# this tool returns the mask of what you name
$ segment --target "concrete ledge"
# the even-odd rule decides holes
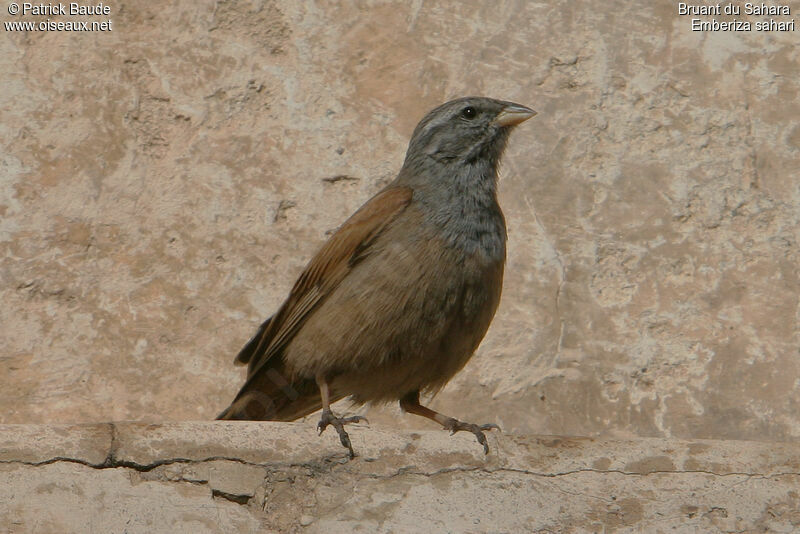
[[[393,433],[374,428],[353,428],[351,435],[359,457],[348,462],[332,431],[318,438],[311,423],[192,422],[163,424],[115,423],[84,425],[0,425],[0,533],[45,532],[459,532],[751,532],[792,532],[800,528],[800,444],[695,440],[647,439],[624,440],[491,435],[492,453],[486,458],[471,436],[435,431]]]

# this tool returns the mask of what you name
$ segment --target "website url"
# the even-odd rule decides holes
[[[30,21],[3,21],[5,30],[13,32],[26,31],[30,32],[41,31],[70,31],[74,32],[91,31],[112,31],[112,20],[110,19],[103,21],[54,21],[47,19],[48,20],[38,22]]]

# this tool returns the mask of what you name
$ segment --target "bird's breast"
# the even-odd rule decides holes
[[[456,249],[468,256],[475,256],[489,264],[499,261],[504,261],[506,253],[506,228],[504,218],[497,204],[493,206],[459,206],[459,210],[449,210],[432,217],[433,233],[442,239],[444,246]]]

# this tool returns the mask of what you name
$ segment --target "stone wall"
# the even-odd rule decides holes
[[[440,431],[394,433],[358,428],[351,433],[359,456],[350,462],[333,435],[315,436],[312,426],[300,423],[223,423],[43,425],[0,425],[0,534],[109,532],[133,534],[176,533],[336,533],[343,532],[398,533],[597,533],[796,532],[800,527],[798,444],[640,438],[622,440],[494,435],[489,439],[493,452],[486,458],[469,435],[451,437]]]
[[[110,8],[113,24],[111,32],[0,32],[0,338],[0,421],[7,423],[99,422],[112,420],[171,421],[211,418],[230,401],[244,375],[230,361],[261,320],[276,310],[303,265],[331,230],[398,171],[411,130],[428,108],[455,96],[479,94],[517,101],[540,112],[512,136],[499,190],[509,227],[509,254],[503,301],[490,332],[472,362],[434,401],[432,406],[465,419],[499,422],[508,432],[527,433],[775,440],[800,438],[800,285],[798,247],[800,215],[800,55],[796,32],[693,32],[672,2],[302,2],[185,0],[172,2],[117,1]],[[392,407],[369,410],[373,426],[433,427]],[[10,16],[3,7],[2,21],[74,20],[70,17]]]

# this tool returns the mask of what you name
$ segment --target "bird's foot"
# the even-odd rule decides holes
[[[446,430],[450,430],[452,435],[460,431],[467,431],[473,433],[478,441],[484,448],[484,453],[488,454],[489,450],[488,443],[484,431],[495,429],[501,431],[500,427],[495,424],[487,424],[479,425],[463,422],[453,418],[449,418],[445,424],[443,425]]]
[[[319,436],[329,425],[335,428],[339,436],[341,444],[348,449],[351,460],[355,456],[349,436],[344,427],[345,424],[356,423],[363,421],[368,422],[366,418],[358,415],[354,416],[341,418],[336,416],[329,410],[323,410],[320,421],[317,426]]]

